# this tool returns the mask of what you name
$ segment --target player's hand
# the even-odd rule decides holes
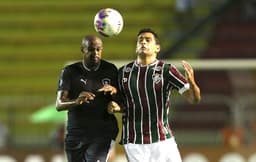
[[[85,103],[83,102],[88,103],[92,100],[94,100],[95,96],[96,95],[90,92],[84,91],[82,91],[79,95],[79,96],[76,100],[76,101],[78,104],[82,104]]]
[[[192,82],[193,84],[194,80],[194,71],[192,67],[188,62],[183,60],[182,63],[183,67],[185,71],[185,75],[189,82],[191,83]]]
[[[115,102],[114,101],[110,101],[108,105],[108,113],[112,114],[116,112],[120,112],[121,110],[120,106]]]
[[[200,89],[196,83],[195,81],[193,68],[192,67],[188,62],[184,61],[182,61],[183,67],[185,71],[186,78],[187,78],[190,85],[190,89],[187,91],[185,91],[184,95],[188,100],[191,103],[199,103],[201,99],[200,90]]]
[[[113,95],[117,93],[117,89],[114,87],[110,85],[105,85],[101,88],[97,90],[100,92],[104,92],[104,94],[107,94],[108,92],[112,95]]]

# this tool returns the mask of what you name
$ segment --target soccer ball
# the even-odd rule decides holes
[[[105,9],[101,9],[95,16],[94,21],[94,26],[96,31],[102,35],[106,37],[114,36],[119,34],[122,30],[123,26],[123,20],[122,16],[117,10],[110,8],[103,8]]]

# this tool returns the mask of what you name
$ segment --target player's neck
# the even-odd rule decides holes
[[[152,56],[148,56],[142,57],[144,56],[138,56],[137,58],[137,62],[138,64],[143,66],[151,64],[156,61],[156,57]]]
[[[86,69],[91,71],[92,69],[94,71],[98,69],[100,64],[101,63],[87,63],[87,62],[83,60],[83,65]]]

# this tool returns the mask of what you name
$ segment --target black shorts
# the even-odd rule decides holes
[[[108,157],[108,154],[114,141],[115,140],[109,139],[105,139],[103,140],[97,140],[92,142],[86,143],[81,142],[83,141],[65,141],[65,150],[68,162],[106,162]]]

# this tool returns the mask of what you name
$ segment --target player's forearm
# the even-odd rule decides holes
[[[68,110],[73,107],[78,105],[78,104],[75,100],[71,101],[65,101],[57,100],[56,103],[56,107],[57,111],[61,111]]]
[[[59,91],[57,92],[56,107],[57,111],[62,111],[67,110],[81,103],[80,102],[78,99],[72,99],[72,100],[67,97],[68,95],[68,91]]]
[[[190,83],[190,91],[189,89],[190,93],[191,98],[192,96],[191,101],[193,103],[199,103],[201,100],[201,96],[200,89],[196,83],[195,82],[191,82],[193,83]]]

